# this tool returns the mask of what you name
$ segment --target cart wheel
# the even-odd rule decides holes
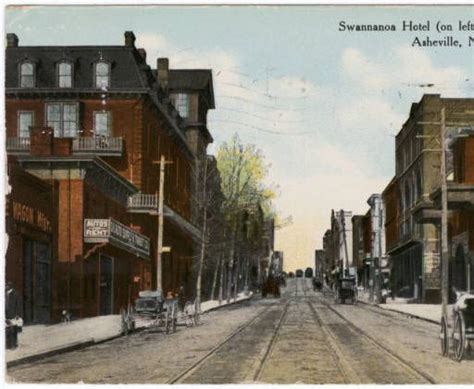
[[[449,340],[448,337],[448,333],[447,322],[445,317],[443,317],[441,321],[440,332],[440,336],[441,350],[442,356],[447,356],[448,354],[448,350],[449,346],[448,344]]]
[[[463,318],[462,314],[458,312],[455,319],[453,333],[453,344],[454,352],[456,360],[461,361],[464,355],[465,349],[465,327]]]

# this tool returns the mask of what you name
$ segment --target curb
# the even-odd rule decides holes
[[[237,304],[245,302],[250,300],[256,295],[254,294],[244,299],[242,299],[237,301],[233,301],[227,304],[220,305],[215,307],[213,307],[201,313],[203,314],[220,309],[226,307]]]
[[[389,311],[404,315],[408,317],[417,319],[439,325],[441,323],[438,321],[423,317],[410,313],[404,312],[399,310],[388,308],[383,308],[378,305],[379,304],[374,304],[360,300],[358,300],[358,303],[360,303],[372,306],[383,311]]]
[[[81,341],[52,349],[36,354],[23,357],[6,362],[6,367],[9,368],[37,361],[49,357],[65,353],[82,349],[107,342],[121,337],[125,335],[120,333],[97,340],[92,339],[81,342]],[[248,301],[254,297],[253,295],[247,298],[211,308],[203,312],[203,314],[226,307]],[[149,327],[141,327],[137,328],[131,333],[138,333]]]
[[[84,342],[78,342],[48,350],[40,353],[23,357],[6,362],[7,369],[8,368],[28,363],[29,363],[52,356],[62,354],[67,352],[79,350],[84,348],[89,347],[95,344],[94,340],[89,340]]]

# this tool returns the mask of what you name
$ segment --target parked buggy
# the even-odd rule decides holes
[[[280,296],[280,282],[278,278],[277,277],[269,276],[265,281],[263,284],[262,289],[262,297],[266,298],[268,294],[272,294],[275,297],[279,298]]]
[[[440,330],[441,350],[443,356],[448,356],[450,348],[452,347],[455,359],[461,362],[467,350],[471,351],[474,346],[474,290],[470,293],[457,291],[455,289],[456,297],[456,301],[453,308],[452,315],[442,318]]]
[[[141,291],[133,306],[130,304],[126,311],[124,308],[121,312],[122,324],[122,333],[127,334],[135,329],[136,318],[140,318],[149,322],[149,327],[163,327],[166,334],[172,333],[176,332],[178,321],[182,321],[188,326],[197,325],[199,322],[199,311],[195,303],[187,302],[181,310],[179,306],[177,298],[164,298],[162,291]]]
[[[323,284],[321,280],[320,279],[315,277],[312,281],[313,286],[313,290],[316,291],[321,291],[322,289]]]
[[[346,302],[346,300],[350,300],[352,304],[356,304],[357,298],[356,285],[355,278],[339,278],[336,283],[335,298],[335,302],[341,304]]]

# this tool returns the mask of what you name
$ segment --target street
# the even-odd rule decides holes
[[[160,330],[147,330],[78,351],[47,358],[37,362],[10,368],[7,373],[10,382],[59,383],[210,383],[215,384],[259,382],[281,384],[303,383],[310,384],[371,384],[474,383],[474,356],[471,352],[461,363],[440,355],[437,325],[360,303],[353,305],[334,304],[332,293],[313,292],[310,278],[289,279],[280,299],[256,297],[249,301],[224,308],[203,315],[201,326],[189,328],[180,326],[176,334],[166,335]]]

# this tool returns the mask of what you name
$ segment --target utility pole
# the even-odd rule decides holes
[[[440,133],[441,153],[441,200],[442,204],[441,225],[441,275],[442,311],[442,317],[447,319],[448,289],[448,276],[449,266],[448,247],[447,214],[448,210],[447,191],[446,168],[446,148],[445,135],[446,131],[445,108],[442,106],[441,113]]]
[[[377,263],[375,269],[375,299],[377,304],[379,304],[381,300],[381,288],[380,281],[381,273],[382,247],[382,237],[383,221],[382,214],[383,216],[382,202],[382,198],[380,198],[378,204],[377,210],[378,216],[378,254]]]
[[[343,240],[344,251],[343,272],[343,277],[347,276],[345,275],[346,271],[349,272],[348,250],[347,244],[346,235],[345,217],[344,210],[341,209],[340,211]]]
[[[157,262],[156,266],[157,272],[156,276],[157,286],[157,290],[162,290],[162,262],[163,240],[163,231],[164,219],[163,214],[164,192],[165,166],[165,164],[174,162],[170,161],[166,161],[164,155],[161,155],[160,161],[155,163],[159,163],[160,165],[159,183],[158,202],[158,224],[157,247]]]
[[[208,167],[207,154],[204,158],[204,173],[203,192],[202,201],[203,221],[201,235],[201,243],[198,272],[196,284],[196,303],[195,309],[200,313],[201,305],[202,275],[203,270],[206,251],[207,229],[207,212],[208,208],[207,189],[207,165]]]

